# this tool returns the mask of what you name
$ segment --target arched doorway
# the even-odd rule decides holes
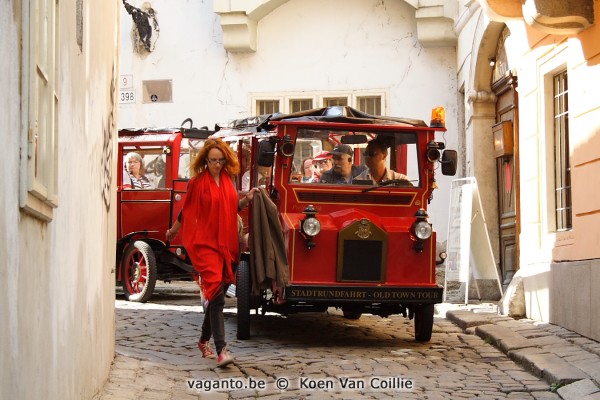
[[[519,257],[518,237],[519,231],[519,200],[518,135],[518,111],[517,76],[512,73],[509,65],[505,47],[506,40],[511,35],[508,27],[504,26],[498,40],[494,57],[490,60],[494,65],[491,81],[491,89],[496,96],[495,111],[495,123],[492,128],[492,136],[489,140],[493,141],[496,160],[497,194],[498,206],[499,259],[502,284],[506,288],[519,267],[518,263]]]

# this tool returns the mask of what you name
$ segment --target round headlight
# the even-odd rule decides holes
[[[316,218],[312,217],[311,217],[304,220],[302,225],[302,229],[305,234],[309,236],[315,236],[320,232],[321,226],[320,228],[320,223]]]
[[[418,239],[425,240],[432,236],[432,225],[425,221],[421,221],[416,224],[414,230],[415,235]]]

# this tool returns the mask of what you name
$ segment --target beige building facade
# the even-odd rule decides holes
[[[463,2],[456,19],[456,29],[459,36],[457,52],[458,86],[464,112],[466,155],[466,175],[477,177],[488,221],[496,221],[490,228],[495,254],[504,283],[508,284],[513,278],[522,280],[527,317],[560,325],[600,341],[600,297],[596,294],[600,288],[600,203],[598,199],[600,179],[600,95],[596,83],[600,78],[600,31],[598,24],[600,1],[567,2],[547,0],[505,1],[481,0],[477,2]]]
[[[79,0],[10,0],[0,2],[0,51],[2,62],[0,85],[3,94],[0,109],[0,136],[4,152],[0,160],[0,266],[0,399],[90,399],[101,388],[107,377],[114,354],[114,329],[115,169],[118,70],[119,2],[87,2]]]

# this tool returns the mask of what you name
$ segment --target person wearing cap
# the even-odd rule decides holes
[[[370,180],[376,183],[397,179],[409,182],[409,178],[405,175],[389,169],[386,167],[385,160],[388,154],[387,147],[382,141],[375,139],[368,143],[364,153],[365,163],[368,169],[367,169],[360,174],[354,179],[361,180]]]
[[[321,151],[316,154],[312,161],[313,165],[313,174],[309,182],[314,183],[319,182],[322,174],[326,171],[332,168],[332,158],[331,154],[327,151]]]
[[[320,181],[322,183],[345,184],[351,184],[353,179],[363,171],[365,167],[358,167],[352,164],[353,152],[352,148],[348,145],[344,144],[338,144],[329,152],[332,156],[333,164],[333,168],[324,172],[321,176]]]

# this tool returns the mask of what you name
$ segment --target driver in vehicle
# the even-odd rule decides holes
[[[367,169],[354,178],[360,180],[370,180],[375,183],[379,183],[391,180],[403,180],[408,182],[409,180],[408,176],[387,168],[385,163],[388,153],[387,147],[381,140],[375,139],[368,143],[366,148],[363,154],[365,158],[365,163],[368,169]]]
[[[322,173],[320,179],[320,183],[341,184],[351,184],[353,179],[363,171],[365,167],[359,167],[352,164],[353,152],[352,148],[348,145],[344,144],[338,144],[328,153],[331,154],[333,162],[333,168]]]

